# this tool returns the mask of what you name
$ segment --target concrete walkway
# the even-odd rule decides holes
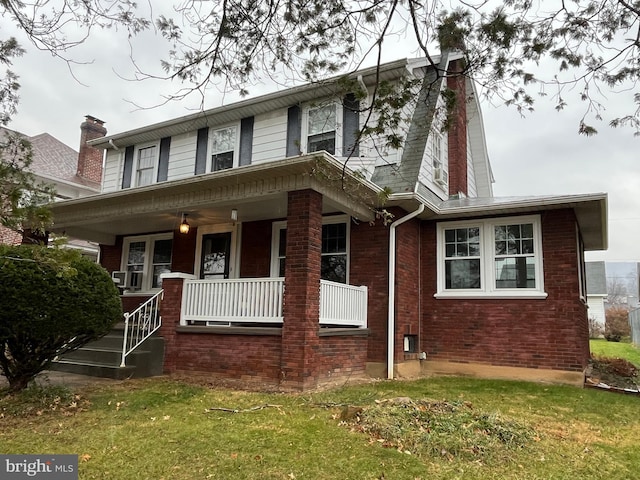
[[[41,386],[52,385],[56,385],[65,386],[71,388],[95,384],[119,382],[116,380],[105,378],[95,377],[56,371],[45,371],[36,376],[36,383]],[[8,383],[4,377],[0,375],[0,389],[8,385]]]

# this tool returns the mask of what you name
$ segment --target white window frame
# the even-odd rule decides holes
[[[212,173],[232,169],[238,167],[239,163],[240,130],[239,124],[232,124],[209,129],[207,165],[208,169],[207,171]],[[231,169],[214,170],[213,157],[215,154],[228,152],[228,150],[220,150],[218,151],[214,150],[214,138],[216,133],[224,130],[228,130],[232,128],[235,132],[235,136],[233,148],[233,161]]]
[[[157,292],[162,288],[152,288],[152,281],[153,253],[151,246],[158,240],[173,240],[173,233],[162,233],[164,234],[124,237],[123,242],[121,264],[120,271],[127,271],[130,243],[145,242],[145,258],[142,272],[143,276],[140,290],[133,292],[127,292],[125,289],[125,294],[129,293],[136,294],[152,292]]]
[[[308,140],[309,134],[309,113],[314,110],[322,108],[332,104],[335,108],[336,119],[335,130],[335,152],[333,155],[336,157],[343,157],[342,150],[343,135],[342,128],[343,106],[341,101],[333,100],[329,100],[329,101],[305,105],[302,112],[301,139],[301,149],[303,153],[315,153],[310,151],[309,150]]]
[[[434,296],[438,298],[546,298],[547,294],[544,289],[543,257],[541,219],[539,215],[532,215],[528,216],[521,216],[446,222],[437,223],[437,292]],[[521,224],[533,224],[534,264],[536,284],[536,288],[496,288],[495,267],[495,226]],[[446,289],[445,266],[446,253],[445,248],[445,229],[480,227],[480,277],[481,287],[477,289]]]
[[[287,228],[287,221],[277,221],[272,224],[271,258],[271,277],[278,278],[279,276],[279,249],[280,231]],[[346,223],[346,284],[349,285],[350,265],[350,234],[351,226],[350,217],[347,215],[337,215],[333,216],[322,217],[322,225],[342,223]]]
[[[157,179],[159,162],[159,154],[160,146],[159,142],[154,142],[150,143],[135,146],[134,155],[134,167],[132,173],[133,179],[132,177],[131,185],[136,186],[144,186],[151,185],[157,183]],[[155,148],[155,155],[151,182],[148,184],[140,185],[138,173],[140,169],[140,151],[147,149],[147,148]]]

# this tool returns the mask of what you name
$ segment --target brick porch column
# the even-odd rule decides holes
[[[284,302],[283,311],[284,321],[282,339],[281,383],[286,386],[301,389],[315,386],[317,382],[316,356],[319,348],[319,335],[320,270],[322,225],[322,195],[311,190],[289,192],[288,206]]]
[[[177,364],[176,359],[179,348],[176,336],[176,329],[180,324],[183,287],[185,279],[195,279],[193,275],[181,273],[173,272],[162,275],[163,298],[160,304],[160,312],[162,319],[162,324],[159,333],[164,339],[164,360],[163,369],[165,373],[169,373],[174,372],[177,368]]]

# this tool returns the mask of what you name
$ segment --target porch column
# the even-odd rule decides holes
[[[284,321],[282,335],[281,381],[283,385],[301,389],[315,386],[317,379],[316,357],[319,346],[319,335],[320,270],[322,226],[322,194],[311,190],[289,192],[288,203],[284,304],[283,309]]]

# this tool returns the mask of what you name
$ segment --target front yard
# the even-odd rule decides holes
[[[310,394],[255,393],[220,387],[213,388],[168,378],[128,381],[79,388],[74,396],[63,390],[50,390],[47,401],[8,399],[0,400],[0,450],[4,453],[70,453],[80,455],[80,479],[383,479],[516,479],[591,478],[626,479],[635,477],[640,460],[637,438],[640,422],[638,397],[560,386],[515,382],[477,380],[449,377],[407,382],[377,382]]]

